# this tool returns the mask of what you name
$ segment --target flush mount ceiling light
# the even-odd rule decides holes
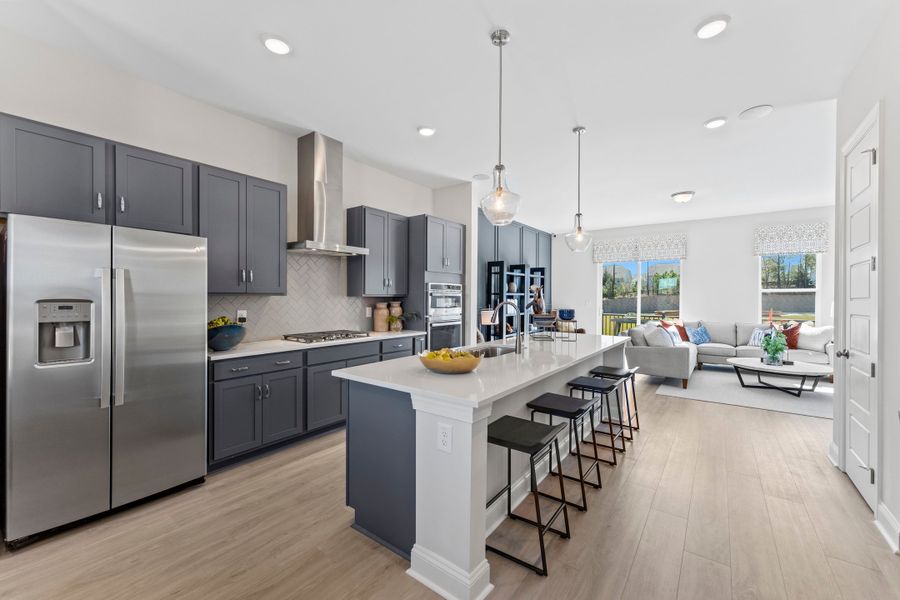
[[[486,174],[482,173],[477,173],[472,176],[472,180],[477,181],[484,181],[490,179],[490,176]]]
[[[717,16],[711,17],[702,22],[696,29],[696,34],[699,39],[705,40],[710,39],[719,35],[726,29],[730,22],[730,17],[726,15],[719,15]]]
[[[271,35],[262,35],[261,39],[265,47],[271,52],[277,55],[286,55],[290,53],[291,49],[288,43],[283,39],[279,37]]]
[[[774,106],[765,104],[763,105],[753,106],[740,113],[739,118],[743,120],[755,120],[764,118],[768,116],[774,111]]]
[[[506,170],[502,162],[502,141],[503,73],[502,50],[509,40],[509,32],[503,29],[499,29],[491,33],[491,43],[499,49],[498,138],[498,160],[493,170],[493,186],[491,192],[481,199],[480,205],[487,218],[493,225],[500,226],[508,225],[514,219],[520,203],[520,196],[509,189],[507,181]]]
[[[578,158],[577,169],[577,211],[575,215],[574,226],[573,231],[565,235],[565,240],[571,251],[579,253],[584,252],[590,247],[592,240],[592,236],[583,230],[582,226],[581,199],[581,139],[584,132],[586,131],[584,127],[577,126],[572,131],[577,135],[578,142],[577,147],[578,149],[577,154]]]
[[[705,122],[704,126],[708,129],[715,129],[719,128],[723,126],[727,123],[727,117],[715,117]]]
[[[671,198],[677,203],[686,203],[691,201],[695,194],[695,191],[683,191],[671,194]]]
[[[434,135],[436,131],[435,129],[430,127],[422,126],[417,129],[419,134],[424,137],[430,137]]]

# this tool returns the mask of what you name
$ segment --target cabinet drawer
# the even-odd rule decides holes
[[[303,366],[303,352],[288,352],[286,353],[268,354],[248,357],[241,359],[235,359],[213,362],[213,378],[217,381],[246,376],[297,368]]]
[[[413,340],[412,336],[405,338],[400,338],[389,340],[381,341],[381,353],[390,353],[404,351],[408,354],[412,352]]]
[[[408,349],[399,351],[382,353],[381,360],[384,361],[391,360],[399,358],[403,358],[411,356],[411,351]]]
[[[379,352],[379,343],[375,341],[371,342],[353,343],[349,344],[333,346],[306,351],[306,363],[308,366],[362,357],[370,355],[377,355]]]

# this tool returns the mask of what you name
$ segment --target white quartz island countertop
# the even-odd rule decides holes
[[[229,350],[223,351],[216,351],[208,350],[208,357],[210,361],[214,361],[283,352],[306,350],[324,347],[387,340],[398,338],[412,337],[426,335],[425,331],[409,330],[398,332],[369,332],[368,337],[353,338],[323,342],[305,343],[296,342],[279,339],[244,342]]]
[[[483,358],[477,369],[471,373],[455,375],[439,374],[425,368],[417,356],[395,360],[388,363],[375,363],[333,371],[333,375],[345,379],[412,394],[426,395],[431,398],[447,400],[474,408],[481,407],[581,362],[625,344],[629,338],[618,336],[604,336],[581,334],[573,342],[555,341],[530,341],[521,355],[510,353],[495,357]]]

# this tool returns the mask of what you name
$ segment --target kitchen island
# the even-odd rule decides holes
[[[462,375],[442,375],[425,370],[417,356],[337,370],[332,375],[348,381],[347,453],[347,504],[355,510],[354,528],[410,560],[409,574],[444,597],[466,599],[484,598],[493,588],[485,552],[485,538],[505,517],[505,503],[497,502],[489,512],[484,505],[506,482],[506,453],[487,444],[487,424],[503,415],[530,416],[524,404],[545,392],[568,393],[566,383],[599,365],[624,366],[625,337],[578,335],[575,341],[531,341],[522,354],[510,353],[484,359],[474,372]],[[523,499],[528,489],[527,456],[513,456],[512,477],[514,504]],[[546,464],[537,476],[546,476]]]

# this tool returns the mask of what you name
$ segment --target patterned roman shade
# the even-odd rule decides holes
[[[756,231],[755,235],[754,254],[759,255],[825,253],[828,247],[828,225],[825,221],[814,223],[790,224],[776,224],[759,227]]]
[[[604,240],[595,242],[593,246],[593,262],[597,263],[620,262],[643,260],[665,260],[686,258],[687,239],[685,233],[661,234],[613,240]]]

